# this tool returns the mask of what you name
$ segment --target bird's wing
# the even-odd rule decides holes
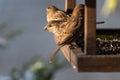
[[[78,21],[76,19],[72,18],[72,19],[68,21],[68,24],[67,22],[65,29],[66,27],[66,33],[69,34],[73,33],[73,32],[76,28],[78,24]]]
[[[54,14],[53,14],[56,20],[61,21],[65,21],[67,19],[67,15],[62,11],[58,11]]]
[[[76,24],[77,26],[77,21],[74,19],[72,19],[67,22],[65,31],[62,35],[60,40],[60,44],[65,44],[70,43],[71,40],[74,35],[73,33],[75,30]]]

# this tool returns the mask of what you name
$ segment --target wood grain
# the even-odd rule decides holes
[[[76,0],[66,0],[65,3],[65,11],[69,13],[72,13],[72,11],[74,8],[76,4]]]
[[[120,55],[96,55],[96,0],[85,0],[85,36],[84,34],[85,38],[85,49],[84,51],[86,54],[83,53],[80,47],[75,47],[77,48],[72,49],[67,45],[63,46],[61,49],[63,53],[66,58],[72,65],[72,66],[76,71],[81,72],[120,72]],[[74,8],[75,4],[76,1],[74,0],[66,0],[66,5],[65,3],[66,9],[67,12],[70,8],[72,10]],[[101,34],[107,31],[103,30],[97,30],[97,34]],[[56,36],[55,38],[56,44],[58,40]],[[117,30],[110,30],[114,32]],[[118,32],[120,32],[119,29]],[[109,33],[109,30],[108,31]]]
[[[86,53],[84,54],[93,55],[96,53],[96,40],[95,42],[96,38],[96,0],[85,0],[85,20],[84,24],[85,23],[84,30],[84,34],[85,46],[84,50],[85,49],[84,51]]]

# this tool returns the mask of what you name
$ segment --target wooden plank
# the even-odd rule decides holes
[[[75,70],[79,72],[120,72],[120,55],[94,55],[92,54],[96,54],[96,42],[95,44],[96,40],[96,0],[86,0],[85,5],[86,3],[85,8],[85,52],[86,54],[83,53],[81,49],[82,48],[80,48],[76,45],[77,47],[73,49],[69,49],[71,48],[67,45],[63,46],[61,49],[63,53],[66,58],[72,65]],[[72,1],[74,2],[75,0],[66,0],[66,9],[73,9],[74,7],[69,6],[72,5]],[[58,40],[56,36],[55,38],[56,44]],[[101,32],[99,29],[100,33],[101,35]]]
[[[96,54],[96,0],[85,0],[85,23],[84,21],[85,25],[84,33],[85,31],[84,35],[85,45],[84,43],[85,47],[84,49],[86,50],[84,50],[85,54],[89,55],[93,55]]]
[[[74,49],[70,49],[68,46],[68,45],[65,46],[61,48],[61,49],[64,55],[69,62],[70,63],[71,63],[73,68],[78,72],[120,72],[120,55],[86,55],[82,52],[81,48],[78,47]]]
[[[113,67],[105,66],[107,67],[101,66],[89,66],[85,67],[80,67],[80,70],[77,70],[77,72],[120,72],[120,66],[113,66],[115,67],[111,66]]]
[[[76,48],[72,49],[70,49],[68,45],[65,46],[61,48],[61,49],[63,53],[67,60],[71,63],[73,68],[78,72],[120,72],[120,55],[87,55],[82,52],[81,48],[77,47],[77,46],[76,44]],[[57,43],[58,39],[57,41],[57,37],[55,37],[56,43]]]
[[[81,48],[79,48],[76,44],[76,48],[74,49],[69,49],[71,48],[67,45],[66,45],[61,48],[61,49],[63,53],[67,60],[71,63],[73,67],[78,67],[77,65],[78,63],[78,59],[77,61],[78,56],[82,55],[83,53]],[[54,35],[56,43],[58,42],[58,38],[55,36]]]
[[[74,49],[70,49],[68,45],[65,46],[61,48],[61,49],[63,53],[67,60],[71,63],[73,68],[76,69],[78,68],[78,62],[79,64],[78,60],[78,56],[83,55],[83,53],[81,49],[81,48],[78,47]]]
[[[72,13],[72,11],[76,4],[76,0],[66,0],[65,5],[65,11],[69,13]]]
[[[88,66],[102,66],[100,65],[105,66],[109,66],[107,65],[112,66],[118,66],[119,65],[120,67],[120,55],[83,55],[78,57],[79,59],[79,65],[81,66],[85,66],[83,67]],[[86,66],[86,64],[87,64],[87,65]]]
[[[61,49],[63,53],[67,59],[72,65],[73,68],[78,72],[120,72],[120,55],[84,55],[80,50],[80,48],[72,49],[71,50],[66,46],[65,46]]]
[[[79,62],[77,70],[79,72],[120,72],[120,55],[86,55],[84,56],[79,56],[78,60],[79,58],[78,62],[79,60]]]
[[[67,49],[67,46],[65,46],[61,49],[67,59],[72,65],[73,68],[78,72],[120,72],[120,54],[119,56],[117,55],[84,55],[83,53],[79,53],[82,51],[76,50],[80,48],[76,48],[76,49],[70,51],[68,47]]]

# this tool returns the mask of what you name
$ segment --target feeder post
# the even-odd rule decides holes
[[[84,26],[85,24],[84,29],[84,40],[85,42],[84,47],[85,45],[84,49],[84,53],[87,55],[95,55],[96,53],[96,0],[85,0],[85,20],[84,24],[85,22]]]
[[[72,13],[72,11],[74,8],[76,4],[76,0],[66,0],[65,3],[65,11],[69,13]]]

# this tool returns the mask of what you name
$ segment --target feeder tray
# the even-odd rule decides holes
[[[120,72],[120,55],[102,55],[104,54],[100,55],[97,55],[96,50],[96,34],[101,34],[99,35],[105,34],[103,33],[109,34],[110,31],[116,33],[114,34],[119,34],[120,37],[120,29],[113,29],[115,30],[109,29],[110,30],[106,29],[96,30],[96,0],[85,0],[85,5],[84,12],[85,10],[84,19],[84,51],[82,51],[82,48],[81,48],[76,44],[77,47],[73,49],[70,49],[68,46],[68,45],[63,46],[61,49],[63,53],[66,58],[72,65],[75,70],[79,72]],[[71,12],[75,6],[76,2],[76,0],[66,0],[65,9],[67,12]],[[56,44],[58,40],[56,36],[55,38]]]

